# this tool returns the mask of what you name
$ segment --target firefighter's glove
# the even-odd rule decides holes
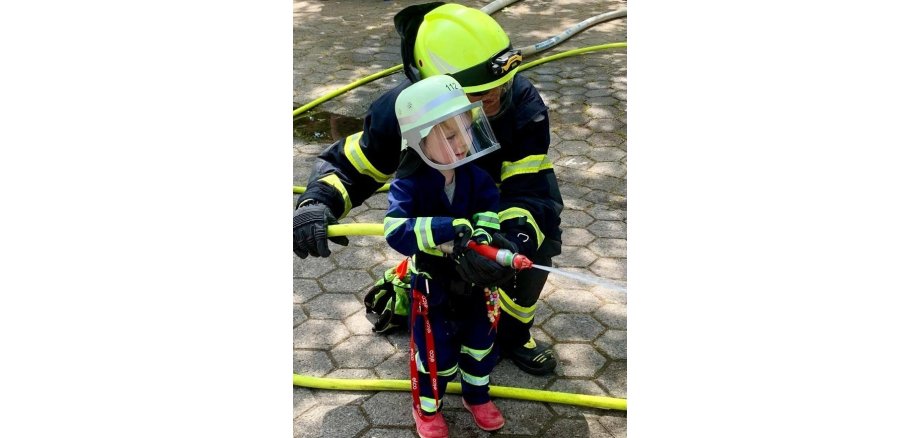
[[[327,257],[331,254],[328,244],[328,239],[343,246],[349,243],[347,237],[341,236],[328,238],[327,227],[338,223],[335,217],[326,205],[314,202],[297,208],[293,214],[293,250],[298,257],[304,258],[308,256],[321,257]]]
[[[473,250],[468,248],[462,248],[459,253],[455,253],[455,259],[457,262],[457,271],[459,275],[464,281],[482,286],[489,287],[502,284],[511,279],[515,275],[514,270],[510,267],[504,267],[494,260],[485,257]]]
[[[461,251],[466,248],[468,241],[473,237],[473,228],[469,220],[461,218],[453,220],[452,224],[454,227],[455,235],[454,242],[453,254],[457,255]]]
[[[506,249],[514,253],[519,253],[519,246],[510,239],[506,237],[506,235],[500,232],[498,232],[492,235],[491,245],[497,248],[502,249]]]

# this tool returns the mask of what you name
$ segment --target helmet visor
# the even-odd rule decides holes
[[[441,170],[452,169],[492,152],[500,147],[495,137],[481,104],[477,102],[469,105],[456,112],[437,119],[419,128],[419,141],[408,143],[429,166]]]

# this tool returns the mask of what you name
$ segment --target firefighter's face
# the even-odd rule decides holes
[[[471,94],[468,93],[467,96],[472,104],[478,101],[482,101],[483,109],[485,112],[486,116],[491,117],[498,113],[501,107],[501,98],[504,86],[499,86],[483,92]]]
[[[432,161],[439,164],[449,164],[460,160],[466,157],[469,151],[469,147],[471,140],[467,127],[456,117],[444,121],[434,126],[428,136],[426,136],[422,143],[422,149],[424,154]]]

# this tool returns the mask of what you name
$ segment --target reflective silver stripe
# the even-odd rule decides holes
[[[460,371],[462,380],[472,385],[477,386],[484,386],[489,384],[490,380],[489,375],[481,376],[477,376],[467,373],[461,369]]]
[[[533,320],[536,308],[536,304],[526,308],[518,305],[509,297],[503,289],[499,288],[499,299],[502,310],[518,320],[527,323]]]
[[[404,224],[408,219],[404,218],[395,218],[385,217],[383,222],[384,226],[384,236],[386,237],[390,235],[397,228]]]
[[[488,355],[492,350],[493,346],[491,344],[487,349],[481,350],[474,349],[461,344],[461,354],[466,354],[474,358],[475,360],[480,361]]]

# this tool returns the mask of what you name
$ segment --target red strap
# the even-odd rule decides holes
[[[416,353],[416,347],[414,339],[414,329],[416,318],[421,315],[424,322],[426,345],[426,356],[433,394],[436,405],[439,399],[439,394],[437,380],[437,369],[433,334],[428,314],[428,307],[427,296],[421,293],[417,288],[413,288],[413,303],[409,325],[410,329],[409,349],[410,377],[411,388],[413,397],[413,405],[419,415],[423,415],[420,403],[420,391],[418,385],[418,371],[415,359]],[[427,279],[426,281],[426,293],[427,291]]]

